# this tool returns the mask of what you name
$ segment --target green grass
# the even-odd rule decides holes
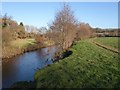
[[[113,47],[117,49],[119,48],[118,45],[118,41],[120,41],[120,38],[118,37],[100,37],[102,38],[98,38],[94,40],[99,43],[104,45]]]
[[[118,69],[118,65],[119,61],[118,58],[118,54],[112,52],[99,47],[92,43],[88,40],[84,40],[84,41],[77,42],[71,49],[73,52],[73,54],[68,57],[42,69],[36,72],[35,77],[34,77],[36,82],[37,82],[36,88],[40,88],[44,87],[51,88],[62,88],[66,87],[73,88],[85,88],[96,87],[109,88],[116,87],[120,87],[120,79],[119,81],[120,76],[120,72]]]
[[[18,40],[11,41],[11,43],[10,44],[14,47],[25,48],[29,45],[32,45],[36,43],[35,39],[16,39]]]
[[[14,88],[18,88],[21,89],[22,87],[22,90],[30,90],[31,88],[35,88],[36,87],[36,83],[35,82],[31,82],[30,80],[30,82],[26,81],[21,81],[17,82],[12,85],[11,85],[10,89]]]
[[[2,58],[10,58],[11,57],[22,53],[24,49],[25,49],[30,45],[36,45],[36,43],[35,39],[15,39],[17,40],[10,41],[9,45],[5,46],[2,47]]]

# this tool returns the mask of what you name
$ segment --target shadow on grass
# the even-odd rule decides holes
[[[61,54],[63,55],[58,54],[60,55],[55,56],[54,60],[52,61],[54,62],[58,61],[70,56],[70,54],[71,56],[73,52],[69,50],[66,50],[66,51]]]
[[[73,52],[69,50],[65,51],[62,55],[62,59],[63,59],[70,56]]]
[[[16,82],[8,88],[4,88],[1,90],[28,90],[33,89],[31,90],[36,90],[36,82],[34,81],[28,81],[30,82],[24,81],[19,81],[21,82]]]

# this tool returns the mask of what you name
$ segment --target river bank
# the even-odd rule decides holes
[[[49,47],[55,45],[52,43],[48,44],[50,43],[41,43],[37,42],[33,39],[23,39],[25,40],[20,39],[22,40],[17,40],[13,42],[10,43],[13,43],[7,46],[3,46],[2,49],[2,61],[7,61],[7,59],[11,58],[24,53],[26,52],[35,51],[35,50],[47,47]]]
[[[2,60],[4,61],[5,60],[16,56],[16,55],[19,55],[25,53],[25,52],[30,52],[31,51],[37,50],[37,49],[44,48],[45,46],[40,46],[39,44],[36,44],[36,45],[32,45],[26,48],[23,48],[21,49],[21,48],[13,48],[11,47],[11,50],[7,50],[8,47],[5,47],[5,49],[3,48],[3,53],[4,51],[7,51],[5,52],[6,54],[3,54]],[[6,52],[7,52],[7,53]]]
[[[119,75],[120,73],[117,67],[118,67],[118,60],[119,62],[118,54],[110,51],[103,48],[98,47],[96,44],[92,43],[88,40],[85,40],[77,42],[68,50],[71,50],[73,54],[61,60],[58,61],[60,62],[57,62],[44,68],[37,71],[34,76],[34,80],[32,83],[37,84],[32,87],[34,88],[63,88],[67,87],[72,88],[119,88]],[[23,85],[26,83],[26,89],[29,89],[29,85],[31,85],[31,81],[30,83],[29,81],[27,82],[22,82],[16,83],[10,87],[12,88],[16,88],[20,87],[24,88],[25,87],[21,85]],[[98,83],[99,81],[99,85]]]
[[[9,59],[8,58],[8,62],[2,62],[2,73],[3,77],[2,78],[2,82],[3,88],[7,88],[11,86],[13,83],[21,81],[25,81],[29,82],[30,80],[30,82],[34,80],[34,75],[37,70],[46,67],[44,66],[48,66],[53,63],[52,59],[54,58],[54,53],[55,53],[57,49],[56,46],[50,46],[50,47],[38,49],[34,51],[27,52],[16,56]],[[23,85],[27,86],[26,83]]]

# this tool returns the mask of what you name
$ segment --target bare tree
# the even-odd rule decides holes
[[[76,26],[77,20],[76,20],[73,12],[68,4],[64,4],[63,8],[59,11],[56,13],[55,19],[51,27],[52,28],[52,32],[54,32],[54,36],[56,36],[55,39],[58,44],[59,44],[62,49],[67,49],[72,43],[75,37],[76,33]]]
[[[6,12],[2,19],[2,27],[4,27],[8,25],[9,24],[9,20],[10,22],[12,17],[7,15],[7,14]]]
[[[76,37],[78,40],[87,38],[92,37],[93,31],[90,25],[85,23],[80,23],[78,27],[77,33],[77,37]]]

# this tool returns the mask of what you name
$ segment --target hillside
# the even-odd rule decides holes
[[[41,69],[36,72],[34,78],[35,79],[34,82],[18,82],[12,85],[11,88],[24,88],[26,87],[27,89],[32,88],[119,88],[120,84],[119,80],[120,76],[119,77],[120,72],[118,68],[118,63],[119,61],[118,54],[100,47],[90,41],[92,40],[90,39],[86,40],[84,40],[74,43],[74,44],[70,50],[70,51],[74,52],[70,56],[56,62]]]
[[[89,41],[91,40],[83,40],[85,41],[80,41],[75,43],[70,50],[72,50],[73,54],[70,56],[64,59],[59,61],[54,64],[44,68],[44,69],[37,71],[37,73],[35,75],[35,79],[37,82],[37,88],[41,88],[45,87],[52,88],[56,87],[57,88],[62,88],[66,87],[73,88],[98,88],[102,87],[103,88],[112,88],[119,87],[120,85],[119,81],[120,75],[119,77],[120,72],[118,69],[118,54],[115,53],[97,46],[94,44]]]

